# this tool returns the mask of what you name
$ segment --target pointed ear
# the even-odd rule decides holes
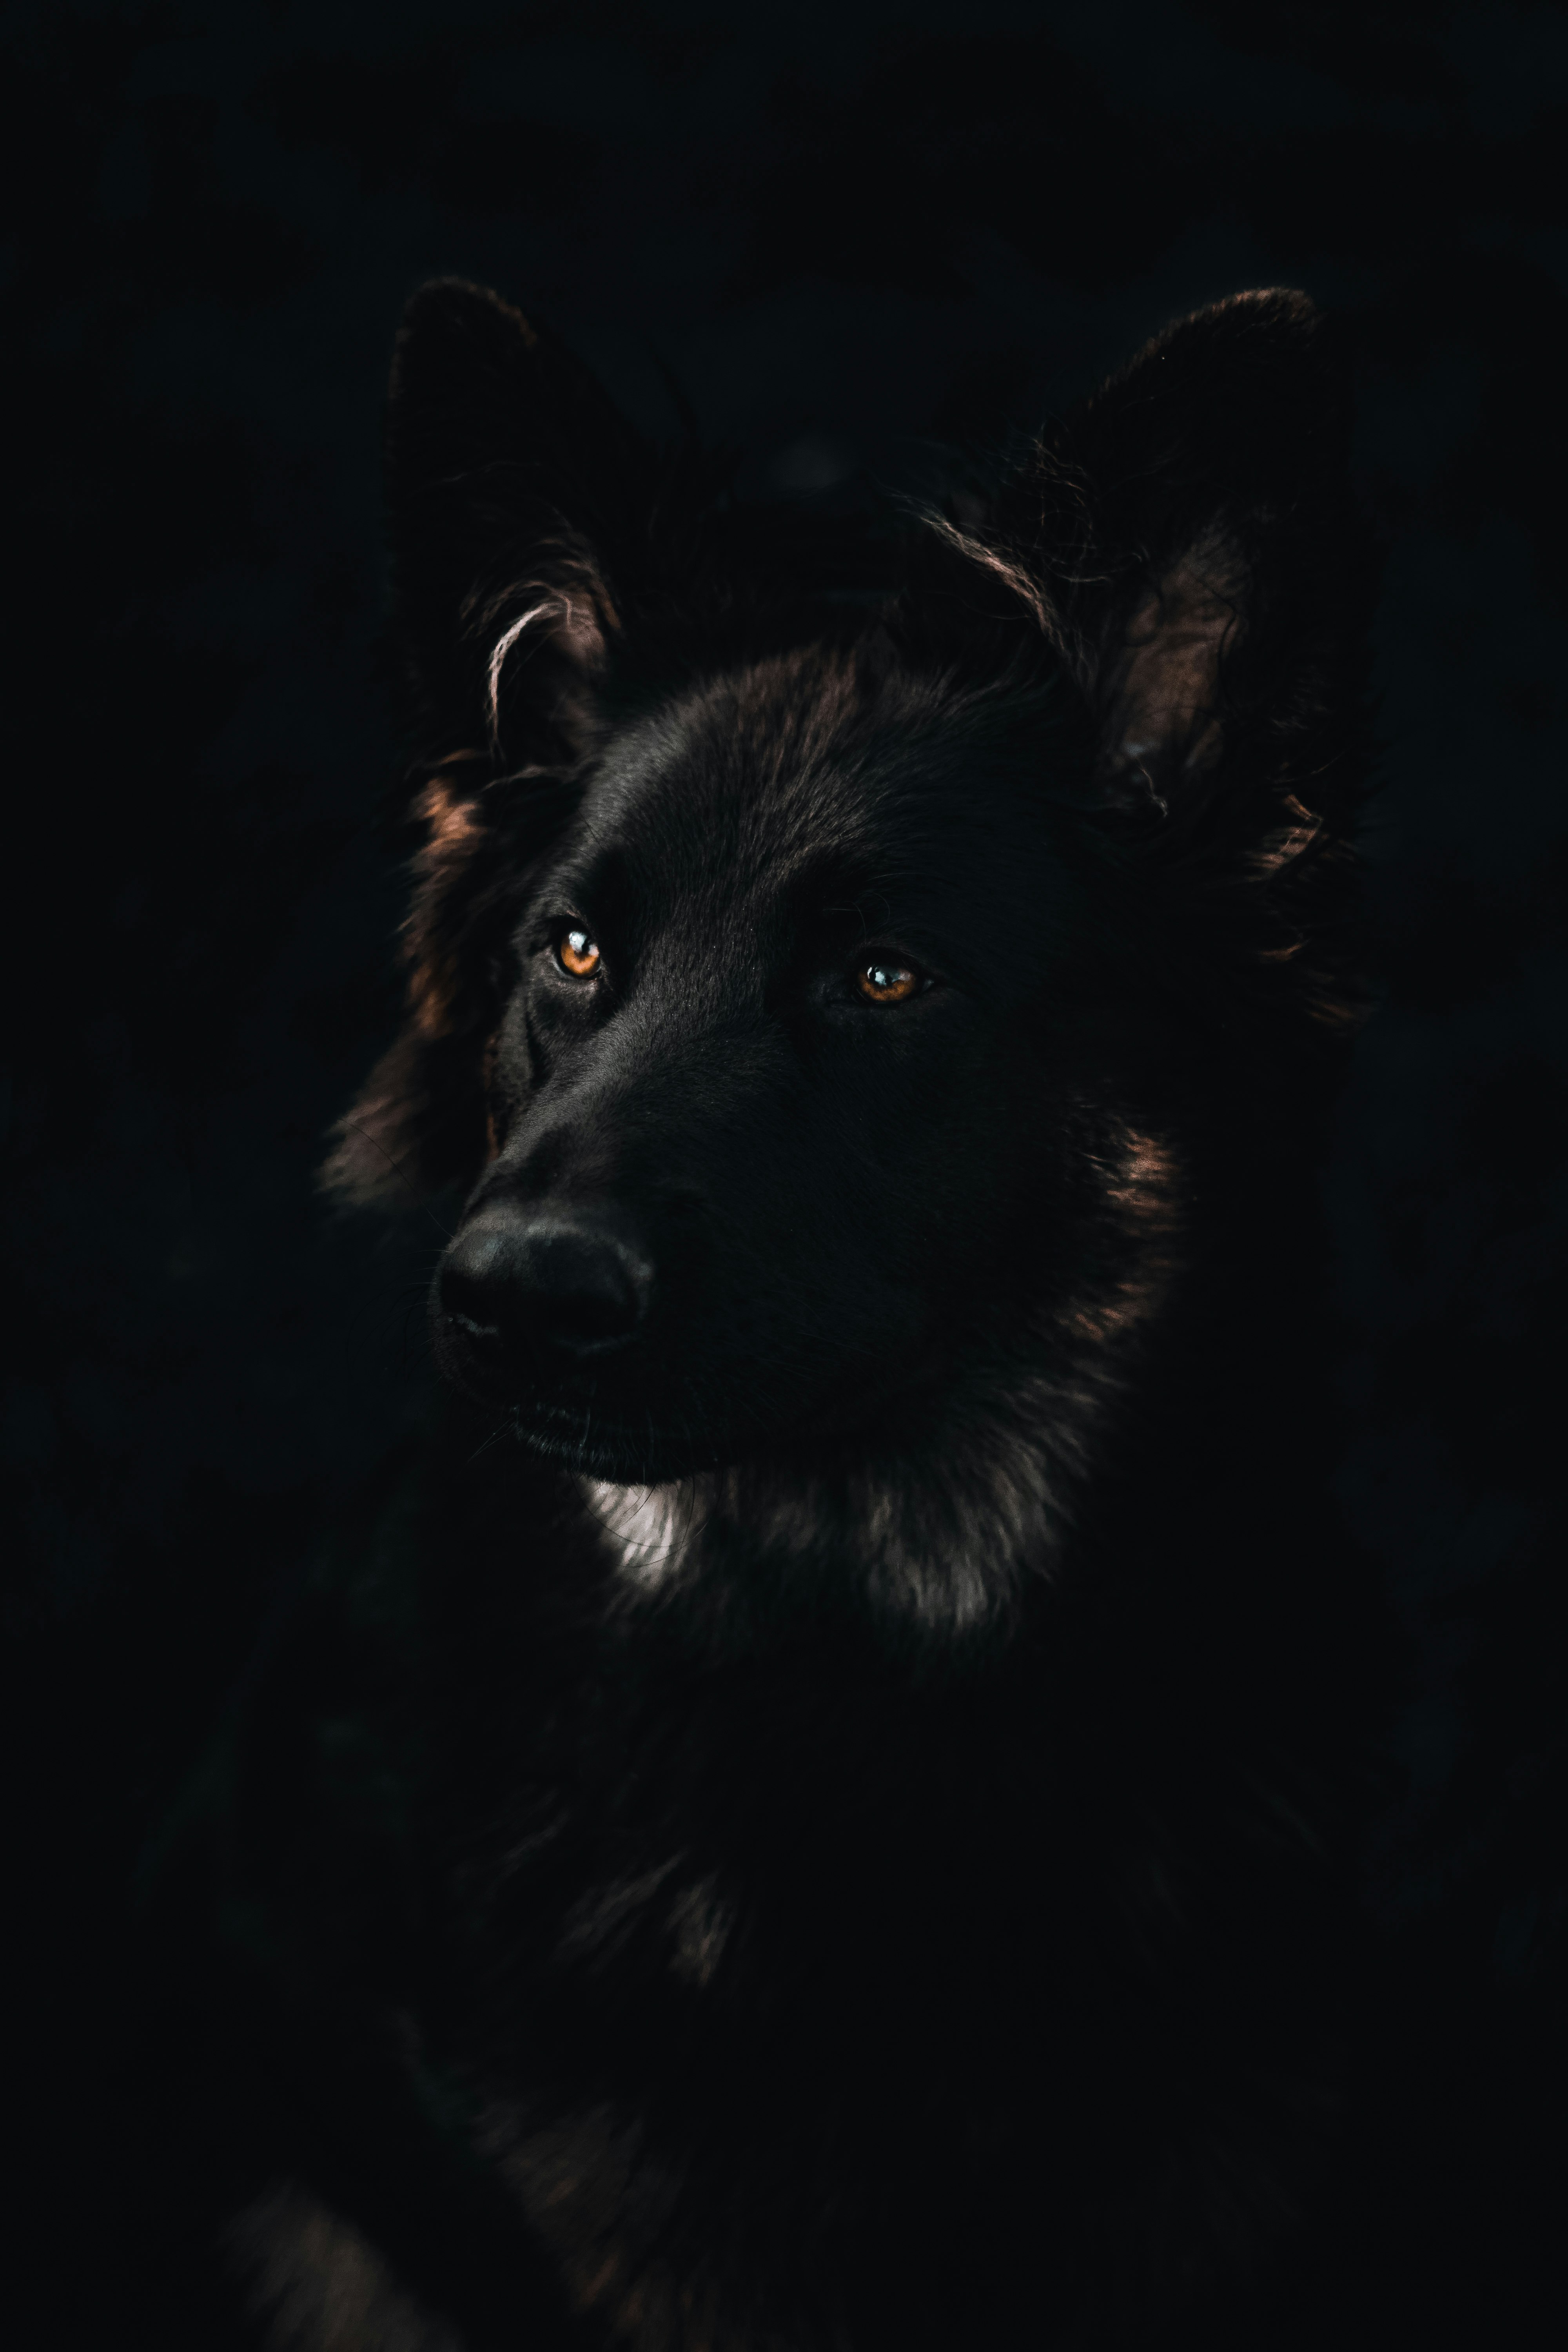
[[[490,292],[452,279],[427,284],[410,300],[397,341],[388,401],[386,477],[397,622],[411,679],[419,730],[436,757],[460,748],[486,748],[499,767],[558,763],[577,751],[590,719],[594,682],[619,625],[617,564],[634,560],[650,497],[651,459],[637,436],[584,368],[555,339]]]
[[[1177,814],[1205,805],[1238,772],[1278,796],[1306,772],[1322,775],[1321,725],[1336,694],[1356,698],[1355,649],[1370,577],[1348,489],[1349,388],[1320,316],[1305,295],[1279,290],[1238,296],[1172,326],[1079,410],[1041,437],[978,527],[947,532],[1045,639],[1079,683],[1092,710],[1101,792],[1110,802]]]
[[[1055,530],[1054,593],[1066,619],[1071,649],[1095,700],[1104,771],[1112,782],[1176,809],[1262,736],[1277,756],[1285,747],[1278,730],[1331,688],[1348,620],[1359,618],[1358,537],[1348,485],[1349,386],[1321,315],[1304,294],[1275,290],[1237,297],[1171,327],[1091,400],[1054,446],[1041,448],[1035,484],[1018,486]]]

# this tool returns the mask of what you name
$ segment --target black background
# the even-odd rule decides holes
[[[31,2121],[43,2210],[82,2231],[137,2134],[108,2073],[115,1962],[134,1853],[249,1655],[278,1579],[322,1519],[426,1409],[420,1299],[440,1220],[390,1233],[331,1216],[312,1187],[323,1133],[391,1030],[401,839],[384,654],[377,434],[390,339],[406,293],[437,272],[491,282],[563,328],[648,432],[677,430],[677,384],[752,488],[798,496],[921,479],[935,442],[991,437],[1081,392],[1171,316],[1243,287],[1289,281],[1349,314],[1363,358],[1362,479],[1390,547],[1377,657],[1386,754],[1365,841],[1380,1010],[1360,1043],[1330,1176],[1351,1435],[1340,1487],[1408,1643],[1365,1899],[1413,2014],[1412,2137],[1444,2116],[1500,2168],[1495,2259],[1552,2209],[1532,2151],[1562,2103],[1564,1895],[1563,1212],[1568,1152],[1568,807],[1563,780],[1568,21],[1561,6],[811,1],[678,5],[172,3],[10,9],[0,88],[6,196],[7,762],[7,1472],[13,1807],[6,1878],[31,1963],[16,2018],[48,2094]]]

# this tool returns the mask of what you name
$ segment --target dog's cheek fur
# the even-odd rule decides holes
[[[478,791],[465,789],[467,761],[436,773],[420,791],[414,808],[426,836],[413,863],[416,887],[401,948],[407,970],[405,1025],[339,1126],[321,1177],[325,1187],[353,1205],[389,1204],[420,1197],[478,1157],[483,1143],[482,1124],[476,1132],[485,1040],[484,1003],[463,938],[469,904],[494,844]]]
[[[493,778],[466,753],[437,772],[420,789],[414,807],[426,836],[414,861],[415,892],[401,946],[407,974],[405,1025],[339,1126],[321,1178],[324,1188],[350,1205],[395,1208],[415,1202],[450,1181],[467,1185],[494,1154],[505,1112],[496,1085],[500,1039],[509,999],[510,929],[531,868],[572,802],[559,777]]]

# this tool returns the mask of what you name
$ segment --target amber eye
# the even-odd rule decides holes
[[[584,980],[594,977],[599,971],[601,963],[600,950],[589,933],[582,928],[573,928],[563,933],[557,943],[556,951],[557,959],[563,971],[574,979]]]
[[[873,961],[857,971],[854,976],[856,989],[866,1001],[880,1005],[902,1003],[914,995],[921,988],[921,976],[913,968],[900,964]]]

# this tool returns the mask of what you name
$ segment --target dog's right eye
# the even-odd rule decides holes
[[[857,991],[864,1001],[879,1005],[901,1003],[921,992],[922,975],[915,968],[898,961],[878,960],[868,963],[854,973],[853,980]]]
[[[575,980],[584,981],[594,978],[599,971],[602,961],[600,950],[586,929],[574,926],[562,933],[555,944],[556,961],[563,971]]]

